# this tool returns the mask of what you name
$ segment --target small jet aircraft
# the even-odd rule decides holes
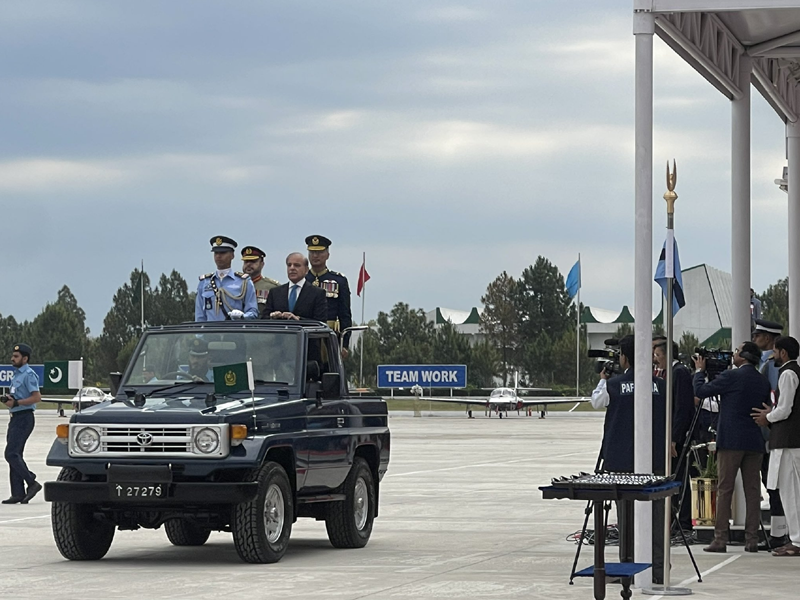
[[[573,410],[582,403],[589,401],[588,397],[535,396],[523,397],[517,393],[521,391],[552,391],[548,388],[522,388],[517,386],[518,374],[515,374],[515,387],[501,387],[493,389],[487,398],[475,397],[436,397],[420,396],[420,400],[466,405],[469,418],[472,418],[472,411],[469,406],[482,406],[486,415],[490,417],[493,410],[497,413],[499,418],[503,418],[503,413],[507,418],[509,410],[516,410],[519,416],[521,410],[525,410],[527,415],[531,416],[533,412],[540,412],[540,419],[546,418],[547,406],[552,405],[566,404],[573,405]]]

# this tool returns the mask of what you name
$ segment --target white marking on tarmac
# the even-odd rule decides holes
[[[714,572],[730,564],[741,557],[741,554],[737,554],[716,565],[701,573],[701,579]],[[684,587],[691,583],[697,582],[696,575],[681,582],[677,587]],[[665,597],[660,595],[658,596],[653,596],[650,600],[659,600]]]
[[[475,467],[494,466],[498,466],[514,464],[524,462],[543,460],[546,458],[563,458],[588,454],[596,454],[595,451],[582,452],[559,455],[554,457],[551,455],[547,457],[533,457],[501,462],[493,462],[477,463],[437,469],[415,471],[402,473],[389,473],[384,477],[395,477],[449,471]]]
[[[49,515],[43,515],[39,516],[29,517],[7,520],[3,521],[0,521],[0,525],[8,523],[12,523],[17,522],[29,520],[45,518],[49,518],[51,516]]]

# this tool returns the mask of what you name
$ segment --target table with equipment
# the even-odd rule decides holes
[[[593,577],[595,600],[603,600],[606,594],[605,588],[608,579],[622,584],[621,596],[627,600],[632,594],[630,587],[635,575],[651,567],[651,563],[635,563],[633,555],[634,549],[634,502],[659,500],[678,493],[681,484],[668,478],[647,474],[615,473],[580,473],[579,475],[552,479],[550,486],[540,487],[544,499],[567,499],[592,502],[595,532],[594,545],[594,565],[575,573],[579,577]],[[603,516],[603,503],[612,500],[617,502],[618,522],[620,541],[620,563],[606,563],[604,555],[605,545],[605,526]]]

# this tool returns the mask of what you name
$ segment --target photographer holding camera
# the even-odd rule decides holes
[[[761,358],[761,352],[754,342],[744,342],[734,351],[732,360],[736,369],[724,371],[711,381],[706,382],[706,357],[699,355],[693,356],[696,369],[693,382],[695,395],[700,398],[720,395],[720,408],[717,432],[718,493],[714,541],[703,549],[707,552],[726,552],[732,498],[737,471],[741,470],[746,504],[745,533],[745,552],[758,552],[758,531],[760,507],[760,469],[765,446],[761,431],[751,417],[752,407],[771,402],[771,391],[769,382],[756,368]]]
[[[605,472],[634,473],[634,335],[628,335],[619,340],[619,364],[623,374],[613,376],[608,367],[599,374],[601,378],[591,397],[591,404],[595,409],[606,408],[601,455]],[[663,379],[653,377],[652,473],[664,476],[665,454],[665,431],[666,409]],[[653,546],[653,584],[663,584],[664,562],[664,500],[652,502]]]

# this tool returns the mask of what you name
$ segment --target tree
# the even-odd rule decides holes
[[[484,305],[484,310],[481,316],[480,330],[485,334],[488,341],[495,349],[500,358],[500,371],[503,381],[503,385],[507,385],[509,372],[518,350],[519,340],[517,305],[517,282],[504,271],[488,285],[485,295],[481,297],[481,301]]]
[[[7,355],[10,348],[15,344],[25,341],[25,332],[29,325],[29,322],[18,323],[12,315],[4,318],[0,314],[0,347]]]
[[[468,384],[473,387],[481,388],[494,387],[494,376],[501,372],[501,358],[496,348],[487,340],[483,340],[472,346],[470,360],[468,366]]]
[[[788,278],[784,278],[774,284],[769,286],[763,294],[756,296],[762,301],[762,318],[779,323],[783,325],[783,334],[788,335],[789,314],[788,311]]]
[[[699,340],[693,333],[686,331],[682,335],[678,343],[679,347],[679,354],[685,356],[691,356],[699,345]]]
[[[427,364],[433,362],[433,351],[434,327],[433,322],[428,322],[423,309],[411,309],[407,303],[397,303],[388,314],[380,311],[377,319],[380,356],[389,363],[396,364]]]
[[[436,363],[445,364],[460,364],[469,365],[471,358],[471,350],[468,338],[459,332],[455,325],[448,321],[439,326],[435,332],[433,340],[433,354]]]
[[[164,273],[160,277],[158,286],[150,293],[145,305],[145,320],[148,325],[164,325],[177,324],[194,319],[194,310],[195,292],[189,292],[187,283],[177,271],[173,270],[168,278]]]
[[[574,326],[576,319],[575,307],[568,295],[563,277],[556,266],[540,255],[533,266],[526,267],[518,281],[516,299],[521,346],[520,361],[528,376],[534,384],[550,384],[553,380],[552,347]]]
[[[549,385],[564,386],[570,390],[575,391],[576,377],[576,331],[570,327],[552,346],[551,353],[551,372]],[[595,370],[596,359],[588,357],[588,345],[586,339],[585,331],[581,332],[579,356],[580,372],[580,390],[592,390],[597,382],[597,374]]]
[[[47,303],[42,311],[28,326],[27,337],[35,351],[37,362],[52,360],[78,360],[85,356],[89,330],[85,326],[85,312],[79,306],[76,299],[67,286],[63,286],[59,292],[55,303]]]

